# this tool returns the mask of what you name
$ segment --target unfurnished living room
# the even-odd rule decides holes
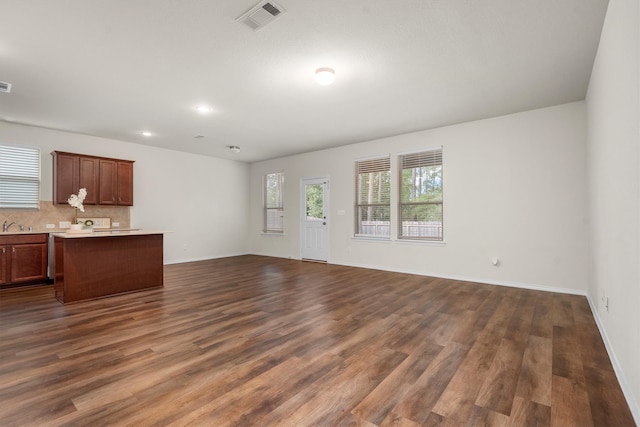
[[[290,0],[140,0],[0,0],[0,368],[0,426],[634,426],[640,423],[640,7],[638,0],[368,0],[305,2]]]

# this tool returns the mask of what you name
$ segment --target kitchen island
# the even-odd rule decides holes
[[[113,230],[84,233],[52,233],[54,249],[54,287],[56,297],[62,304],[154,288],[163,287],[163,232],[144,230]]]

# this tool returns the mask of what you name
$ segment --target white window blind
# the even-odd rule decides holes
[[[6,146],[0,146],[0,208],[8,208],[12,209],[27,208],[39,208],[40,191],[40,150],[36,148],[29,148]]]
[[[263,232],[267,233],[282,234],[284,231],[284,209],[283,198],[284,172],[266,174],[264,178],[264,219]]]
[[[355,236],[384,237],[389,238],[390,234],[390,156],[380,158],[356,161],[356,170],[355,175],[356,185],[355,230]]]
[[[399,156],[399,195],[398,218],[398,239],[404,239],[435,241],[443,241],[443,175],[442,148],[432,150],[402,155]]]

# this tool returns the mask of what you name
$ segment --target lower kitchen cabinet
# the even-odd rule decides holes
[[[48,234],[13,234],[0,236],[0,286],[6,286],[24,284],[28,284],[45,283],[48,278],[48,248],[47,244],[48,238]]]

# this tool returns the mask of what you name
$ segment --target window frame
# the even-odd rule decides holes
[[[283,170],[278,172],[271,172],[263,175],[263,219],[262,234],[283,235],[284,233],[284,174]],[[276,202],[274,206],[269,206],[269,195],[270,189],[268,185],[269,181],[271,175],[276,175],[277,183],[275,187],[277,190],[275,197]],[[270,212],[274,211],[277,218],[279,216],[281,223],[281,227],[276,227],[270,226]]]
[[[0,187],[3,191],[0,192],[0,209],[39,209],[40,205],[41,183],[41,152],[40,148],[34,147],[21,147],[5,145],[0,145],[0,159],[2,159],[0,166]]]
[[[391,172],[391,158],[390,154],[355,160],[355,171],[354,175],[355,187],[354,222],[354,237],[371,239],[390,240],[392,224],[391,217],[391,209],[392,205],[391,200],[392,177]],[[362,193],[360,188],[362,180],[361,175],[366,173],[370,174],[369,180],[373,178],[371,174],[382,173],[386,173],[387,177],[386,192],[386,202],[380,203],[365,202],[361,199]],[[363,229],[361,209],[374,209],[376,208],[386,208],[386,215],[388,218],[386,227],[387,233],[368,233]],[[377,180],[382,190],[382,175]],[[374,230],[377,230],[377,223]]]
[[[402,153],[397,155],[398,167],[397,177],[398,181],[397,210],[397,239],[400,241],[429,242],[439,243],[444,242],[444,173],[443,150],[442,146],[408,153]],[[403,171],[420,168],[439,167],[439,174],[440,200],[430,201],[403,201]],[[404,208],[411,206],[415,207],[426,206],[439,206],[439,221],[433,221],[440,224],[436,226],[436,236],[424,235],[417,235],[403,234],[405,223],[408,219],[403,216]]]

